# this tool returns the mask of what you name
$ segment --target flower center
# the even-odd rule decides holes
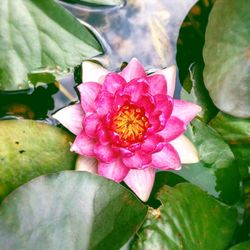
[[[113,118],[113,122],[112,127],[114,132],[118,134],[120,139],[129,144],[141,141],[143,138],[145,133],[150,125],[149,124],[148,119],[145,115],[145,112],[143,108],[140,108],[135,105],[131,104],[126,104],[119,109],[117,113]]]

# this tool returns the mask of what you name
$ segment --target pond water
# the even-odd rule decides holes
[[[107,8],[85,6],[76,4],[69,4],[62,1],[58,1],[78,18],[82,22],[86,24],[97,36],[101,41],[105,50],[105,54],[97,58],[104,66],[112,70],[118,69],[122,62],[128,61],[133,57],[137,57],[144,65],[146,69],[153,69],[162,68],[176,63],[175,59],[176,55],[176,45],[180,27],[184,19],[191,7],[195,4],[196,0],[165,0],[157,1],[135,0],[130,0],[119,6]],[[34,90],[30,90],[19,92],[0,93],[0,117],[8,118],[17,117],[23,117],[33,119],[46,119],[50,114],[78,99],[74,89],[75,84],[73,75],[69,75],[61,80],[59,88],[52,84],[48,86],[40,86]],[[208,2],[208,0],[204,0],[203,2]]]

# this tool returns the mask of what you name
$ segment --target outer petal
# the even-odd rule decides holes
[[[114,94],[119,90],[123,89],[126,84],[126,82],[123,77],[118,74],[114,73],[109,73],[105,78],[103,85],[104,85],[104,90],[112,94]]]
[[[93,114],[86,116],[84,120],[83,121],[83,125],[86,135],[93,138],[96,138],[96,133],[98,125],[101,122],[99,117],[98,115],[94,113],[95,114]]]
[[[103,145],[99,143],[97,144],[96,144],[94,148],[94,152],[96,156],[97,159],[103,162],[109,163],[115,160],[116,156],[115,157],[115,152],[111,147],[110,145]]]
[[[182,134],[186,129],[185,123],[181,120],[173,116],[171,116],[169,120],[167,122],[165,127],[162,131],[158,132],[166,141],[171,141],[173,140]]]
[[[82,122],[84,118],[84,113],[80,104],[74,104],[76,105],[71,105],[64,108],[60,110],[52,116],[57,120],[65,127],[70,131],[76,135],[77,135],[81,132],[83,128],[82,126]]]
[[[117,182],[120,182],[125,178],[129,171],[129,168],[128,168],[124,165],[120,159],[116,159],[118,160],[111,162],[113,163],[107,163],[99,162],[98,167],[98,174],[105,177],[113,180]]]
[[[73,151],[81,155],[90,156],[94,156],[94,152],[95,140],[87,136],[85,132],[81,132],[76,138],[72,146],[71,147],[71,151]]]
[[[171,66],[166,68],[162,70],[157,71],[153,74],[160,74],[164,75],[167,82],[167,93],[169,96],[173,96],[174,95],[176,80],[176,66],[174,65]]]
[[[174,147],[169,144],[166,144],[164,148],[159,152],[156,153],[152,155],[152,164],[156,169],[167,170],[171,170],[169,169],[176,170],[180,170],[181,168],[181,164],[179,156]]]
[[[147,79],[149,86],[149,90],[152,96],[153,95],[162,94],[166,95],[167,93],[167,83],[165,77],[162,75],[154,74],[150,76]]]
[[[89,112],[94,112],[95,110],[95,100],[101,88],[101,85],[97,83],[93,82],[86,82],[88,83],[83,83],[78,86],[78,89],[80,93],[81,104],[83,109],[86,113]]]
[[[193,103],[181,100],[178,100],[174,99],[174,103],[172,115],[177,117],[183,121],[187,124],[201,111],[201,107]]]
[[[182,135],[169,143],[175,148],[175,149],[178,153],[181,160],[181,163],[186,164],[196,163],[199,162],[199,156],[197,151],[195,147],[192,143],[186,136]]]
[[[142,201],[146,202],[147,201],[149,197],[154,183],[155,175],[155,170],[152,168],[145,168],[147,169],[139,170],[135,169],[131,169],[128,174],[124,180],[124,181]]]
[[[122,159],[123,163],[129,168],[134,168],[139,169],[143,168],[147,165],[151,163],[152,157],[151,159],[151,154],[147,154],[143,152],[138,152],[137,150],[133,156],[125,158]]]
[[[83,156],[79,155],[76,162],[76,170],[79,171],[85,171],[93,173],[97,173],[97,165],[98,163],[96,159],[95,158]]]
[[[100,65],[96,63],[89,61],[84,61],[82,64],[82,82],[94,82],[103,83],[104,78],[109,72],[104,68]]]
[[[120,73],[121,76],[128,82],[133,79],[138,78],[146,78],[146,74],[143,67],[139,61],[135,58],[133,58],[129,63]]]

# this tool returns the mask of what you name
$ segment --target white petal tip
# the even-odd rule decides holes
[[[82,82],[94,82],[103,83],[105,76],[110,72],[108,71],[100,65],[91,61],[84,61],[82,64]]]
[[[143,170],[131,169],[128,174],[125,178],[124,181],[133,192],[144,202],[146,202],[148,199],[151,193],[153,187],[155,176],[155,170],[151,168],[148,168]]]
[[[70,131],[76,135],[80,133],[82,129],[82,121],[84,117],[84,113],[82,109],[80,104],[76,104],[65,107],[54,114],[53,113],[52,117],[57,120],[65,127]]]
[[[171,141],[171,145],[176,149],[179,155],[182,164],[189,164],[198,163],[200,159],[199,160],[199,155],[197,150],[195,146],[193,144],[186,136],[182,135],[175,139],[176,140]]]
[[[97,173],[97,160],[95,158],[82,156],[79,155],[77,159],[76,164],[75,170],[78,171],[86,171],[92,173]]]
[[[176,81],[176,75],[177,69],[176,65],[173,65],[166,68],[155,72],[154,74],[162,74],[165,78],[167,82],[167,93],[169,96],[173,96],[174,94],[175,87]]]

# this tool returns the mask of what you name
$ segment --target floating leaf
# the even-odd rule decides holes
[[[221,112],[219,112],[215,118],[211,120],[209,124],[220,134],[221,134],[224,139],[229,143],[234,145],[237,144],[245,143],[246,144],[250,144],[250,119],[244,119],[231,116]]]
[[[206,33],[206,38],[203,55],[205,63],[204,78],[205,84],[213,101],[218,108],[225,112],[238,117],[250,117],[250,50],[249,46],[250,42],[250,0],[217,0],[215,3],[210,15]]]
[[[7,250],[20,249],[43,249],[64,250],[74,249],[76,250],[89,249],[95,250],[100,249],[117,250],[135,233],[142,222],[147,212],[147,207],[140,202],[132,193],[119,184],[99,176],[84,172],[67,171],[59,173],[40,177],[22,186],[5,199],[0,210],[0,236],[1,248]]]
[[[230,248],[229,250],[249,250],[250,248],[250,241],[246,241],[248,242],[243,242],[236,245]]]
[[[181,94],[181,99],[196,103],[197,104],[202,107],[202,111],[199,113],[199,117],[200,117],[206,122],[210,121],[218,112],[218,110],[214,105],[209,95],[207,90],[204,85],[202,73],[203,73],[203,66],[200,64],[192,64],[190,67],[190,77],[188,77],[184,82],[183,87]],[[188,92],[184,90],[187,88]]]
[[[220,198],[224,203],[232,204],[238,201],[240,197],[240,176],[238,166],[236,165],[234,156],[230,148],[219,134],[207,125],[199,120],[194,120],[188,130],[191,141],[193,141],[199,153],[200,158],[200,162],[196,164],[184,165],[181,171],[175,171],[174,173],[182,177],[192,183],[197,185],[217,198]]]
[[[157,197],[161,203],[161,206],[157,209],[152,209],[148,215],[146,220],[142,228],[138,238],[132,248],[134,250],[142,249],[145,250],[160,249],[165,250],[178,250],[182,249],[193,250],[217,250],[226,249],[231,240],[236,227],[237,213],[234,209],[222,204],[194,185],[186,183],[181,183],[173,188],[166,186],[163,187],[158,194]]]
[[[56,69],[60,71],[80,64],[83,58],[92,57],[102,52],[101,46],[92,33],[79,22],[62,7],[51,0],[42,1],[30,0],[22,1],[24,0],[6,0],[0,2],[0,24],[0,90],[12,90],[28,88],[27,74],[36,69],[45,68]]]
[[[75,154],[70,152],[70,144],[73,140],[72,137],[61,129],[55,127],[47,124],[30,120],[7,120],[5,121],[0,121],[0,200],[10,192],[19,186],[32,179],[33,178],[43,174],[55,172],[68,169],[73,169],[75,164]]]

